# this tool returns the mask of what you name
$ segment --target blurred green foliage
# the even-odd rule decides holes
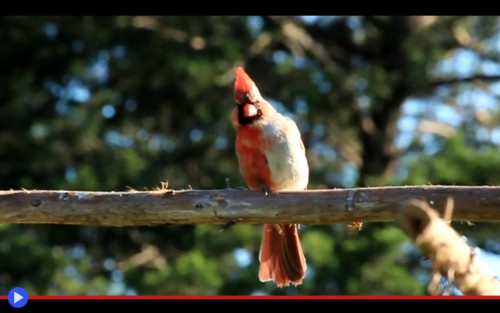
[[[498,100],[499,88],[498,17],[372,17],[221,17],[217,16],[175,17],[132,16],[84,17],[0,17],[0,189],[56,189],[101,190],[152,189],[167,181],[170,188],[226,188],[226,177],[233,187],[245,186],[234,153],[234,132],[231,123],[233,68],[242,64],[258,84],[263,95],[296,120],[302,132],[311,169],[309,189],[338,187],[410,184],[498,184],[500,180],[494,174],[500,163],[497,147],[500,141]],[[278,289],[271,283],[259,283],[257,275],[261,227],[257,225],[237,225],[223,231],[216,225],[99,228],[52,225],[0,225],[0,293],[5,294],[12,286],[24,286],[31,294],[171,294],[209,295],[232,294],[426,294],[427,277],[419,258],[404,235],[392,223],[366,224],[360,233],[351,233],[342,225],[303,226],[301,234],[309,268],[308,278],[301,287]],[[461,226],[461,230],[484,246],[495,241],[492,225]]]

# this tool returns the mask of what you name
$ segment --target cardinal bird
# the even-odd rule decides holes
[[[301,134],[295,122],[291,119],[281,114],[267,101],[262,97],[258,88],[242,67],[237,67],[234,89],[234,98],[236,105],[232,112],[232,123],[236,130],[236,139],[235,148],[240,170],[250,190],[267,192],[284,191],[296,191],[306,189],[309,177],[309,169]],[[298,224],[264,224],[263,229],[263,236],[260,249],[259,258],[260,263],[259,276],[260,281],[274,281],[278,287],[293,286],[301,285],[306,273],[306,262],[299,237]]]

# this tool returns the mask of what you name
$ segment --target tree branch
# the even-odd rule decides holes
[[[454,220],[500,222],[500,187],[458,186],[409,186],[407,187],[387,187],[297,191],[265,194],[246,190],[225,189],[215,190],[160,190],[144,192],[131,191],[127,192],[52,191],[46,190],[0,191],[0,223],[63,224],[102,226],[128,226],[174,224],[272,223],[328,224],[337,223],[349,223],[353,221],[373,222],[394,221],[397,213],[412,199],[426,199],[433,208],[439,211],[443,211],[447,197],[455,198]]]
[[[474,255],[470,246],[442,219],[425,203],[418,201],[413,201],[409,206],[403,209],[399,219],[399,223],[404,232],[413,239],[415,243],[422,251],[433,263],[433,279],[430,285],[431,292],[435,294],[440,292],[439,284],[441,273],[445,275],[451,283],[455,284],[465,295],[500,295],[500,280],[496,279],[480,262]]]
[[[447,85],[451,85],[461,83],[469,83],[477,81],[488,81],[486,82],[500,81],[500,75],[490,75],[478,74],[473,76],[465,77],[460,77],[444,79],[436,79],[431,81],[418,91],[419,94],[424,94],[429,92],[435,89],[435,88]]]

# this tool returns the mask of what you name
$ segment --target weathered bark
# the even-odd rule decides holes
[[[403,187],[354,188],[350,189],[314,190],[265,194],[246,190],[225,189],[217,190],[161,190],[145,192],[104,192],[29,190],[15,191],[0,191],[0,223],[21,223],[42,224],[46,223],[103,226],[129,226],[169,224],[213,224],[236,223],[285,223],[318,224],[347,223],[354,221],[373,222],[394,221],[397,213],[412,199],[424,199],[437,211],[442,211],[449,196],[455,198],[454,220],[493,222],[500,222],[500,187],[458,186],[409,186]]]
[[[495,278],[474,254],[472,248],[433,210],[426,203],[414,201],[407,207],[402,209],[401,215],[399,219],[399,223],[404,232],[413,239],[415,243],[422,251],[433,263],[434,275],[429,288],[431,292],[435,294],[440,293],[439,283],[441,274],[448,278],[449,281],[454,284],[466,295],[500,295],[500,280]],[[453,214],[455,214],[455,208]]]

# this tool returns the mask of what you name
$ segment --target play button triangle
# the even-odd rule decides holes
[[[24,297],[16,292],[14,292],[14,303],[16,303],[24,298]]]

